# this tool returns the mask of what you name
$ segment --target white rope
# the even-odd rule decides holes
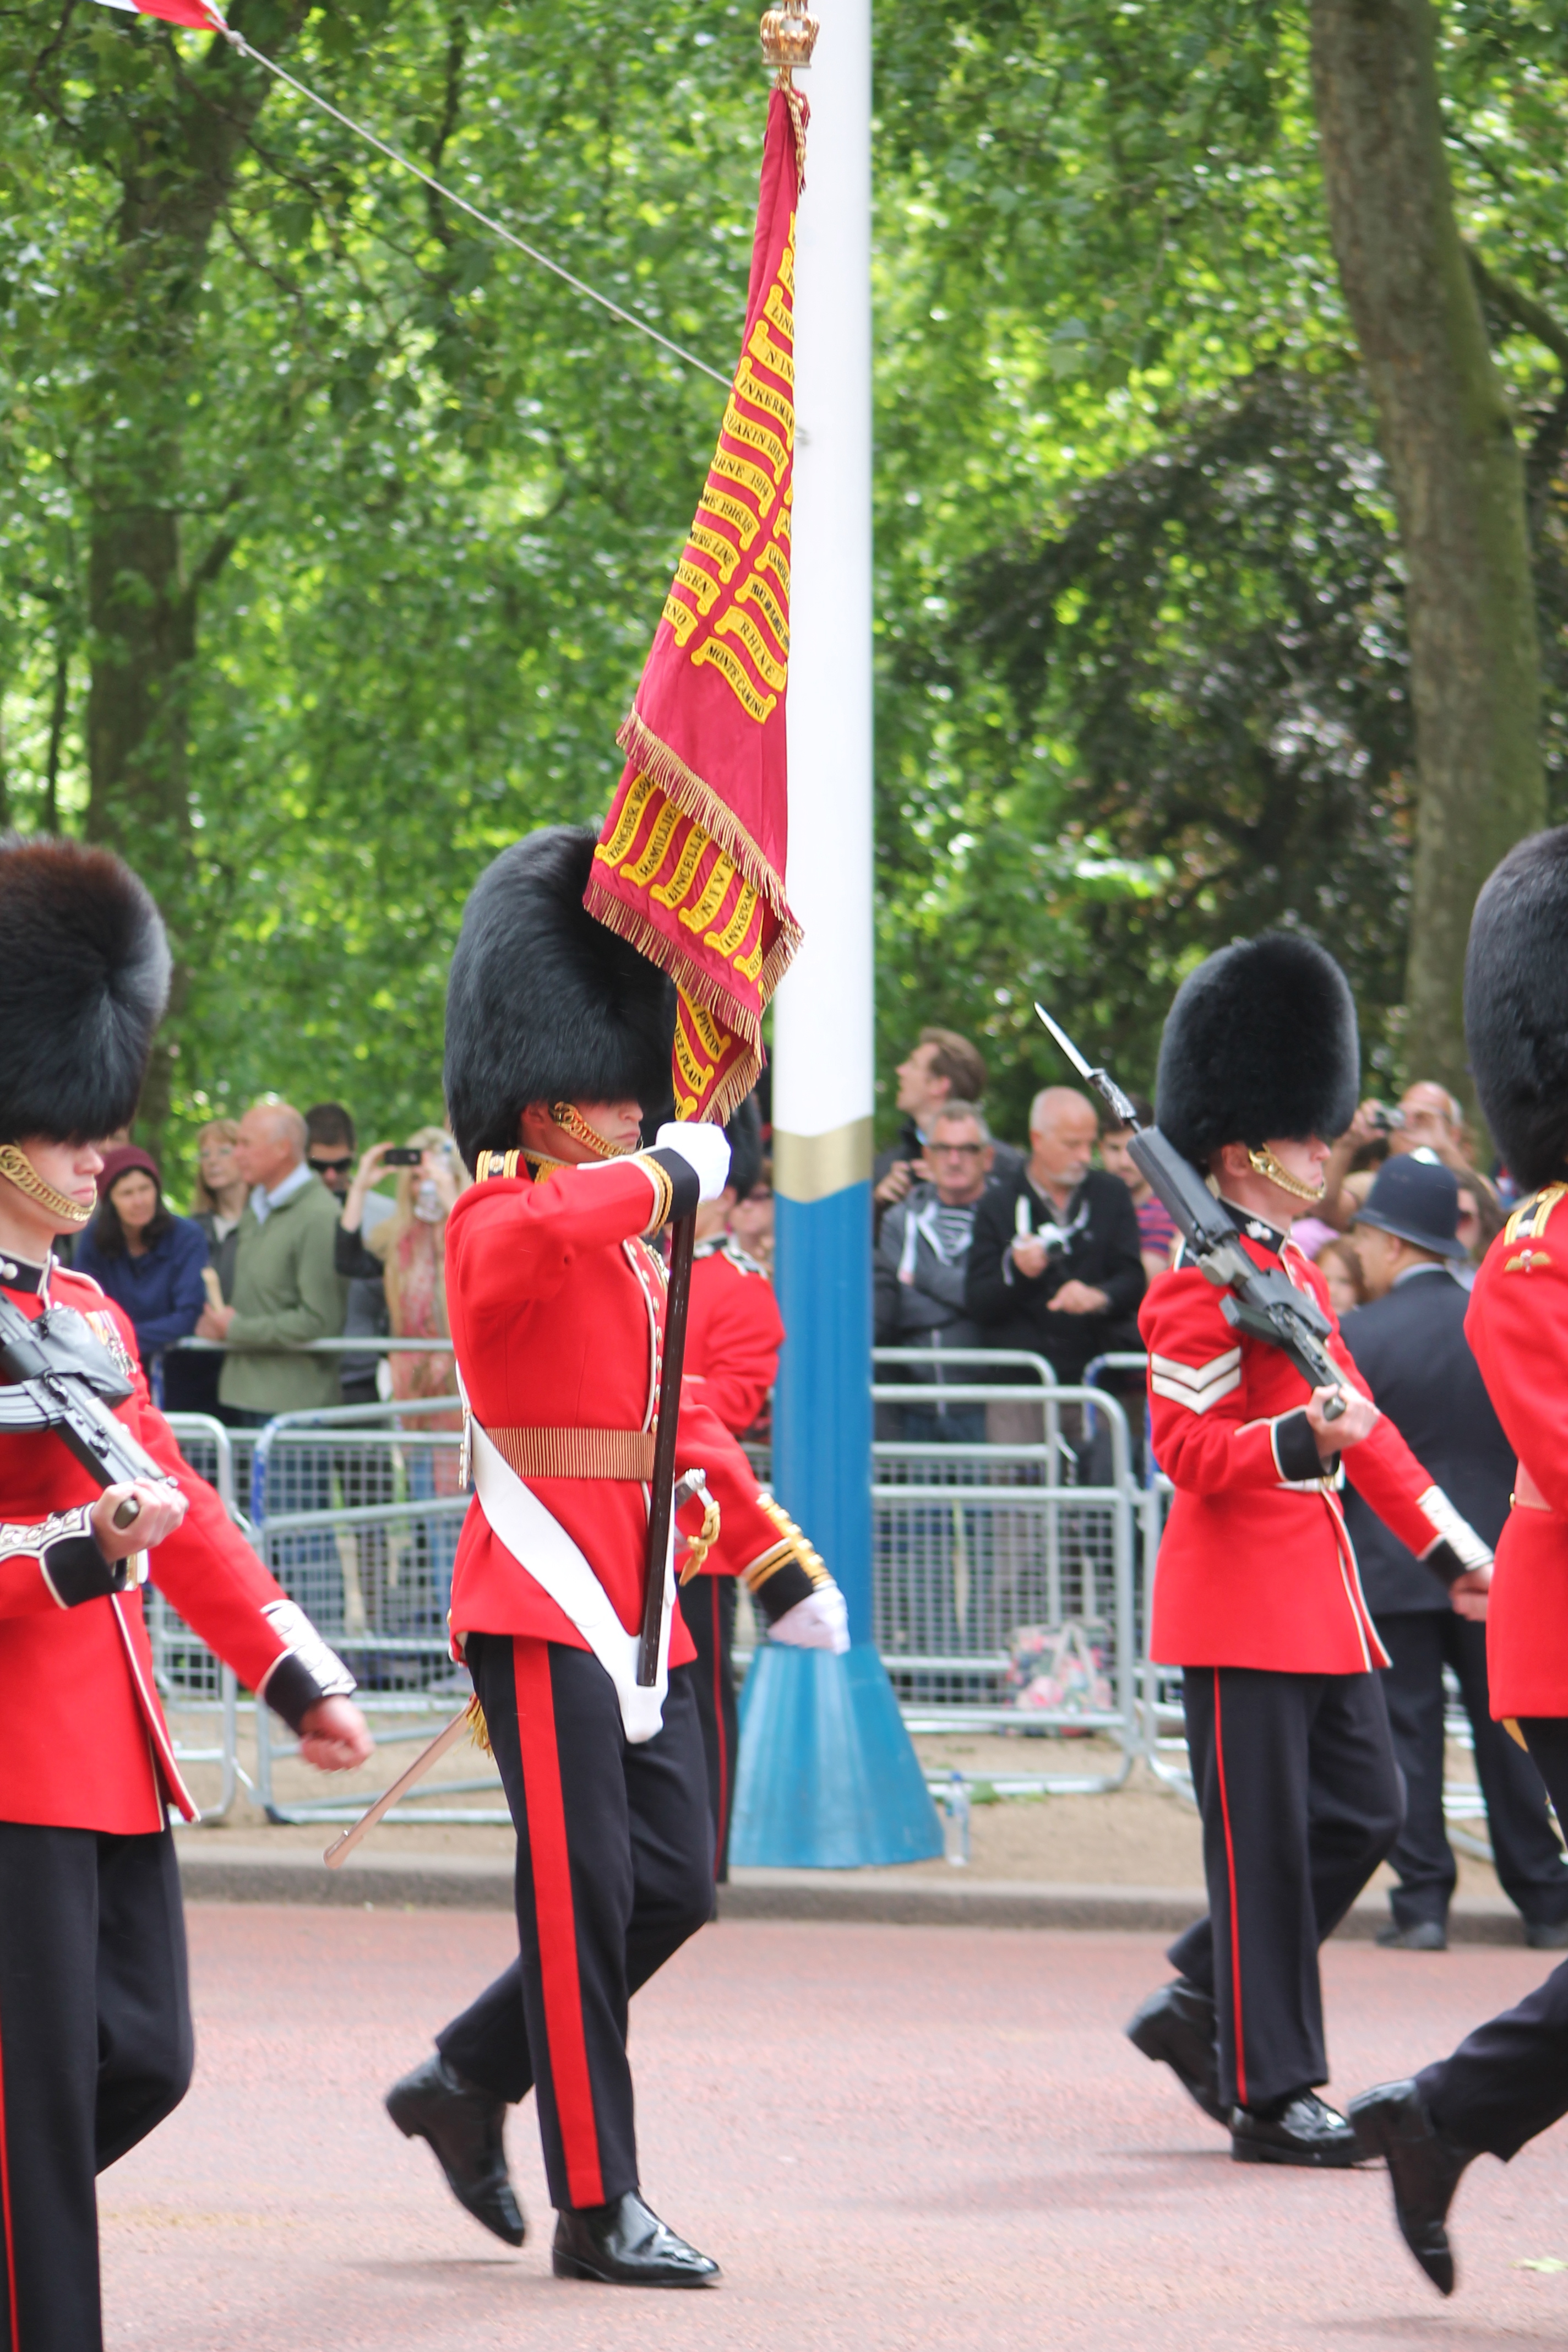
[[[291,89],[488,229],[490,233],[621,321],[649,339],[681,362],[729,389],[731,380],[543,254],[464,197],[447,187],[425,169],[297,79],[275,61],[252,47],[241,34],[224,21],[211,0],[205,0],[216,27],[236,49],[265,68]]]

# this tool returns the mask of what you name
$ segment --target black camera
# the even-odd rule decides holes
[[[388,1168],[416,1168],[421,1165],[425,1155],[421,1147],[390,1147],[384,1156],[384,1165]]]

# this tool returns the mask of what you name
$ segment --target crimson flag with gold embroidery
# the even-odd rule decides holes
[[[672,1077],[679,1117],[725,1119],[751,1089],[763,1065],[762,1013],[801,940],[784,895],[787,831],[786,694],[794,430],[794,268],[802,151],[789,96],[775,89],[770,102],[742,349],[708,477],[629,716],[616,736],[627,761],[596,848],[584,906],[674,978],[679,1002]]]

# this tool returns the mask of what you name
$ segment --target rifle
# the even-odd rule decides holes
[[[33,1321],[0,1295],[0,1423],[19,1424],[3,1411],[10,1394],[19,1392],[37,1414],[31,1425],[52,1428],[101,1487],[139,1480],[172,1484],[167,1472],[108,1409],[133,1393],[130,1384],[74,1309],[49,1309]],[[140,1503],[127,1496],[114,1515],[117,1527],[129,1527],[140,1514]]]
[[[1298,1290],[1282,1270],[1258,1268],[1241,1245],[1240,1230],[1228,1209],[1210,1191],[1196,1170],[1156,1128],[1143,1127],[1128,1097],[1103,1068],[1092,1068],[1065,1032],[1037,1001],[1037,1013],[1079,1075],[1097,1089],[1121,1125],[1132,1132],[1128,1154],[1173,1219],[1189,1256],[1206,1278],[1223,1292],[1220,1311],[1234,1329],[1282,1349],[1312,1388],[1331,1387],[1340,1391],[1324,1404],[1324,1420],[1338,1420],[1346,1409],[1340,1370],[1324,1345],[1332,1327],[1312,1297]]]

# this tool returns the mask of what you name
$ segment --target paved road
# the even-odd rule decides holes
[[[1219,2135],[1119,2037],[1120,2023],[1163,1971],[1153,1938],[738,1922],[708,1931],[639,2000],[634,2015],[647,2192],[658,2210],[726,2265],[726,2284],[705,2295],[637,2295],[551,2280],[543,2182],[529,2110],[510,2126],[514,2168],[540,2237],[510,2255],[452,2205],[424,2147],[403,2143],[380,2114],[378,2094],[508,1954],[508,1922],[495,1914],[360,1912],[202,1905],[189,1913],[200,2047],[196,2086],[179,2115],[102,2182],[110,2352],[431,2352],[527,2347],[529,2351],[875,2352],[928,2344],[983,2352],[1198,2351],[1562,2345],[1568,2334],[1568,2275],[1520,2269],[1521,2260],[1568,2259],[1568,2127],[1505,2168],[1483,2159],[1460,2191],[1460,2294],[1443,2305],[1394,2240],[1382,2175],[1310,2175],[1234,2167]],[[1541,1977],[1547,1957],[1501,1948],[1413,1957],[1348,1946],[1328,1955],[1331,2044],[1340,2094],[1414,2065]]]

